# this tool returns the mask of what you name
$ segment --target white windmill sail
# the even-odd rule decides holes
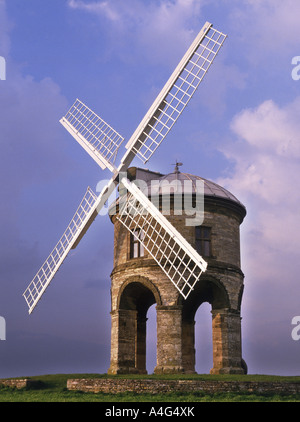
[[[225,34],[213,28],[211,23],[207,21],[197,36],[126,145],[127,150],[122,159],[117,169],[114,164],[118,150],[124,138],[94,112],[78,99],[74,103],[60,122],[102,169],[109,168],[113,173],[113,177],[97,198],[88,189],[89,201],[85,196],[66,231],[30,284],[23,294],[31,312],[63,262],[70,250],[76,246],[118,183],[119,176],[126,171],[135,156],[141,158],[143,162],[147,162],[166,136],[185,108],[205,75],[226,38]],[[185,298],[206,268],[206,263],[154,206],[152,213],[152,220],[146,223],[149,228],[148,233],[154,230],[153,236],[146,241],[145,246],[155,258],[163,270]],[[138,210],[144,211],[145,197],[141,196]],[[134,204],[135,195],[141,195],[135,191],[131,200],[128,204]],[[153,229],[162,221],[161,230],[157,232]],[[82,204],[88,202],[88,207],[83,213]],[[164,247],[171,252],[166,255]],[[132,230],[128,219],[128,229]]]
[[[212,27],[212,23],[206,22],[146,114],[126,145],[127,152],[121,160],[123,172],[128,166],[136,155],[145,163],[149,160],[171,129],[189,102],[204,77],[225,40],[226,35]],[[108,168],[113,172],[117,171],[114,165],[117,152],[124,138],[89,108],[77,99],[70,109],[60,122],[103,169]]]
[[[121,206],[117,215],[117,219],[134,235],[138,229],[143,235],[136,238],[155,260],[184,298],[186,299],[203,272],[206,271],[207,263],[165,217],[159,211],[136,185],[123,178],[121,182],[130,193],[125,201],[121,201]]]
[[[131,151],[128,155],[136,154],[144,163],[146,163],[164,139],[187,105],[204,77],[225,40],[227,35],[213,28],[211,23],[206,22],[161,91],[126,145],[126,148]],[[122,161],[127,160],[126,154]]]
[[[113,172],[116,170],[114,164],[118,150],[124,139],[124,138],[80,100],[77,99],[60,122],[97,163],[103,169],[108,168]]]
[[[81,202],[67,228],[58,242],[33,279],[23,294],[29,308],[29,313],[31,313],[40,299],[65,259],[71,249],[74,249],[81,238],[97,215],[99,211],[107,200],[107,195],[111,193],[115,186],[111,181],[102,191],[98,197],[88,186],[88,188]]]

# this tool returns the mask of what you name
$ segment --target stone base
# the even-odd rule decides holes
[[[121,379],[95,378],[93,379],[69,379],[67,382],[67,390],[101,393],[116,394],[120,393],[133,392],[137,394],[141,394],[145,393],[152,394],[170,393],[177,392],[189,392],[194,393],[198,391],[210,394],[234,392],[275,394],[300,394],[300,383],[292,382],[282,382],[246,381],[198,380],[188,380],[180,379],[176,380],[138,379]]]
[[[184,369],[180,366],[156,366],[154,370],[154,374],[177,374],[184,373]]]
[[[213,368],[210,370],[210,374],[245,374],[244,370],[242,368],[236,367],[237,368],[231,367],[225,367],[223,368],[217,369]]]
[[[149,373],[145,370],[139,370],[135,368],[127,367],[118,367],[114,368],[110,367],[107,372],[109,375],[128,374],[145,374]]]
[[[0,385],[15,388],[19,389],[26,388],[30,388],[28,387],[34,388],[38,388],[41,384],[41,382],[36,380],[26,379],[0,379]]]

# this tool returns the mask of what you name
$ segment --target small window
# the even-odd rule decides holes
[[[143,230],[137,229],[132,233],[130,233],[130,258],[134,258],[143,257],[144,255],[144,248],[142,244],[140,243],[139,239],[143,241],[144,235],[144,234]]]
[[[211,229],[210,227],[200,226],[196,226],[195,229],[195,247],[198,253],[202,256],[206,257],[210,257],[211,255]]]

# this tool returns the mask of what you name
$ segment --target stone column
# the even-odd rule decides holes
[[[213,367],[210,372],[212,374],[242,374],[245,372],[242,368],[241,340],[241,320],[239,312],[237,311],[226,309],[217,309],[212,311],[212,326],[213,348]]]
[[[110,367],[108,371],[109,374],[132,373],[137,373],[138,371],[136,367],[136,345],[137,323],[137,311],[133,310],[123,310],[119,309],[111,312],[112,329],[111,330],[111,358]]]
[[[146,365],[146,324],[147,318],[142,316],[138,316],[137,319],[137,326],[136,347],[136,367],[138,371],[138,373],[143,374],[147,374]]]
[[[157,365],[154,370],[154,373],[158,374],[163,373],[179,373],[183,372],[182,361],[182,306],[157,306],[156,308],[157,312]]]
[[[192,320],[186,320],[182,322],[182,365],[184,369],[184,373],[196,373],[195,370],[195,322],[192,318]]]

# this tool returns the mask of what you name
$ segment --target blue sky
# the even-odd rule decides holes
[[[228,34],[228,39],[186,111],[146,167],[162,173],[171,172],[176,159],[184,163],[181,170],[210,179],[226,187],[246,205],[248,213],[241,230],[242,268],[245,274],[245,288],[242,306],[243,355],[251,373],[300,375],[300,343],[291,339],[292,318],[300,313],[299,263],[300,199],[298,185],[300,174],[300,82],[292,78],[292,57],[299,56],[300,6],[298,0],[209,0],[106,0],[0,0],[0,55],[6,59],[6,80],[0,80],[0,170],[1,176],[0,313],[6,320],[6,341],[0,341],[0,377],[66,372],[106,372],[109,366],[110,340],[110,275],[113,265],[113,227],[107,216],[99,216],[79,245],[68,257],[33,314],[28,316],[23,292],[67,226],[89,184],[95,192],[98,181],[111,178],[109,171],[102,171],[58,122],[77,97],[89,106],[128,140],[134,130],[191,42],[206,21],[212,22],[214,27]],[[209,307],[204,305],[197,311],[197,372],[208,372],[211,366],[210,317]],[[154,364],[155,325],[154,307],[149,310],[148,371],[152,372]],[[136,158],[132,165],[143,166]]]

